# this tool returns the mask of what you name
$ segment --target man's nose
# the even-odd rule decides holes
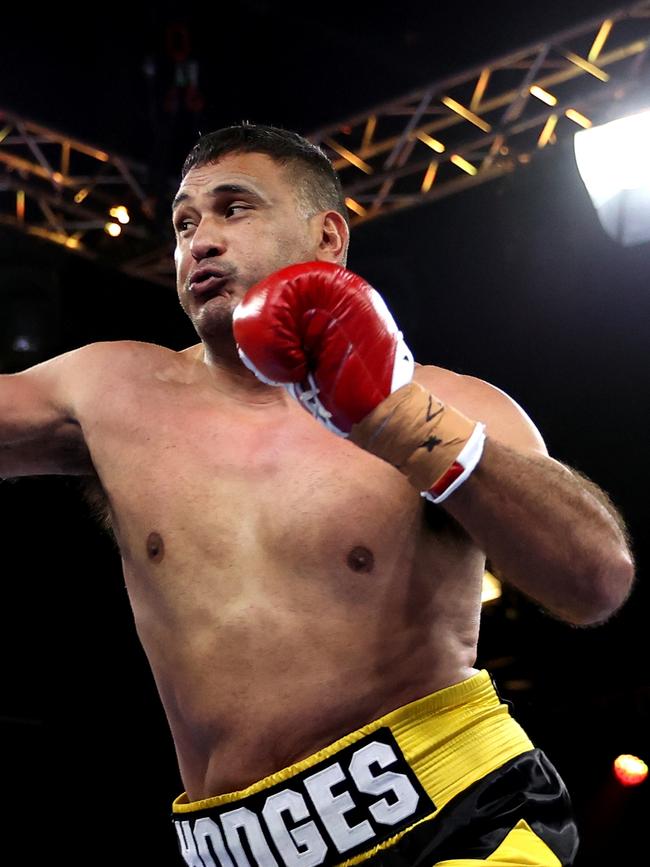
[[[223,234],[215,223],[211,221],[202,220],[194,233],[190,245],[191,254],[196,261],[221,255],[225,252],[227,245]]]

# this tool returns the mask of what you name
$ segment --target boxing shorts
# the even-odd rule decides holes
[[[189,802],[185,793],[173,801],[172,814],[182,856],[188,867],[313,867],[362,864],[374,867],[464,867],[483,864],[506,867],[570,867],[579,841],[567,791],[555,768],[541,750],[535,748],[500,698],[486,670],[467,680],[413,701],[358,729],[312,755],[237,792]]]

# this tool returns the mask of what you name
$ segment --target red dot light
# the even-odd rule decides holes
[[[636,756],[625,754],[617,757],[614,763],[614,773],[621,784],[625,786],[633,786],[642,783],[646,778],[648,774],[648,768],[647,764]]]

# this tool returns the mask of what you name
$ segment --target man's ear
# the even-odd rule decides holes
[[[320,261],[328,261],[338,264],[345,264],[349,240],[349,229],[347,223],[342,215],[336,211],[324,211],[314,216],[315,223],[314,230],[317,234],[317,250],[316,259]]]

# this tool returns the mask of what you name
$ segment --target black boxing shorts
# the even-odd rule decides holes
[[[307,758],[239,791],[193,802],[183,793],[173,802],[173,818],[183,859],[189,867],[312,867],[362,864],[374,867],[467,867],[484,864],[504,867],[570,867],[576,854],[578,838],[567,791],[557,772],[541,750],[535,748],[498,695],[486,670],[467,680],[407,704],[349,734]]]

